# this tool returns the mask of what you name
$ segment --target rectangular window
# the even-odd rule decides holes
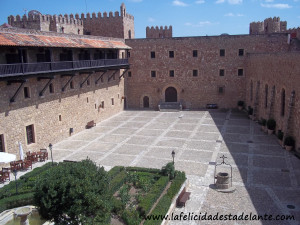
[[[5,152],[4,140],[4,136],[2,133],[0,136],[0,152]]]
[[[174,77],[174,70],[170,70],[169,72],[169,76],[172,77]]]
[[[127,55],[127,57],[130,58],[130,52],[128,50]]]
[[[239,49],[239,56],[244,56],[244,49]]]
[[[24,98],[30,98],[30,94],[29,87],[24,87]]]
[[[225,49],[220,49],[220,56],[225,56]]]
[[[225,72],[225,70],[224,69],[220,69],[219,72],[219,76],[224,76]]]
[[[151,77],[156,77],[156,71],[151,71]]]
[[[50,93],[54,93],[54,86],[52,82],[49,86],[49,91]]]
[[[59,116],[59,120],[61,123],[62,119],[62,116],[60,114]]]
[[[35,143],[34,129],[34,125],[28,125],[30,126],[26,126],[26,132],[27,140],[27,144]]]
[[[111,98],[111,102],[113,106],[114,104],[114,98]]]
[[[243,76],[243,69],[238,69],[238,76]]]
[[[70,89],[74,89],[74,82],[72,80],[70,83]]]
[[[198,75],[198,70],[193,70],[193,77],[197,77]]]
[[[132,72],[130,70],[128,73],[128,77],[131,77],[132,76]]]
[[[218,93],[220,94],[224,94],[225,88],[226,87],[220,86],[218,88]]]
[[[198,51],[197,50],[193,50],[193,57],[198,57]]]
[[[101,102],[101,106],[104,110],[104,101]]]
[[[151,58],[155,58],[155,52],[153,50],[151,53]]]
[[[87,79],[87,86],[90,86],[90,79]]]
[[[174,51],[169,51],[169,58],[174,58]]]

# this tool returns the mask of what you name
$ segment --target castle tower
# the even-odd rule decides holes
[[[268,18],[261,22],[254,22],[250,23],[250,27],[249,32],[250,35],[257,34],[263,34],[282,33],[286,33],[287,31],[287,22],[285,21],[280,21],[280,19],[279,17],[276,17],[272,18]]]
[[[146,30],[146,38],[172,38],[172,26],[169,26],[169,29],[166,25],[163,29],[163,26],[160,27],[160,29],[157,25],[154,29],[153,25],[151,28],[147,27]]]
[[[108,16],[106,11],[102,15],[100,12],[96,15],[94,12],[91,18],[89,12],[85,18],[84,14],[80,15],[83,22],[84,34],[86,34],[98,36],[111,37],[129,39],[134,38],[134,17],[126,12],[126,8],[124,2],[120,7],[120,12],[114,12],[109,12]]]

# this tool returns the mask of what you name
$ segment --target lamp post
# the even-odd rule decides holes
[[[17,170],[15,169],[14,168],[13,173],[15,177],[16,189],[16,194],[18,194],[17,185],[17,178],[16,180],[17,174]]]
[[[53,165],[53,161],[52,148],[52,144],[50,142],[49,147],[49,149],[51,153],[52,167]]]
[[[171,154],[173,159],[173,166],[174,164],[175,153],[174,149]]]

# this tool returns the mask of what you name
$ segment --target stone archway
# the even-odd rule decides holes
[[[165,102],[177,102],[177,92],[176,88],[172,87],[168,87],[165,91]]]
[[[144,96],[143,99],[143,107],[145,108],[149,108],[150,104],[149,101],[149,97],[148,96]]]

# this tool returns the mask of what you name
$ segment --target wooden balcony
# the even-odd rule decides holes
[[[0,64],[0,78],[16,76],[25,75],[41,74],[45,73],[75,71],[94,69],[107,69],[111,67],[119,68],[128,68],[129,64],[127,59],[103,59],[99,60],[93,60],[71,61],[48,62],[30,63],[6,64]]]

